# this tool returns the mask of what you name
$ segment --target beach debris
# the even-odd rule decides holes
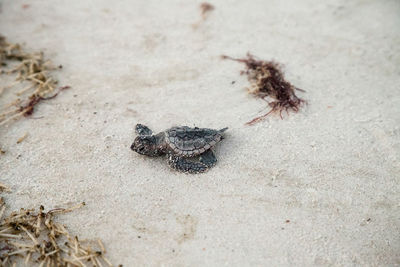
[[[19,144],[20,143],[24,140],[25,140],[28,135],[28,132],[25,133],[25,134],[18,139],[16,143]]]
[[[266,118],[270,113],[278,113],[283,120],[282,112],[285,111],[288,115],[290,111],[297,113],[301,107],[307,102],[295,94],[296,91],[305,92],[305,91],[292,85],[292,84],[285,80],[280,64],[270,61],[257,60],[254,56],[248,53],[246,58],[240,59],[224,55],[223,54],[222,59],[227,59],[239,62],[245,64],[246,68],[241,74],[246,74],[251,85],[249,91],[253,95],[266,101],[271,100],[268,104],[271,108],[267,113],[253,119],[245,124],[248,125],[252,125]]]
[[[209,3],[205,2],[204,2],[200,4],[201,14],[201,15],[204,21],[206,19],[210,12],[214,10],[215,8],[214,6]]]
[[[173,127],[155,135],[148,127],[141,124],[136,124],[136,132],[138,135],[131,146],[132,150],[140,154],[154,157],[157,156],[168,155],[168,162],[170,167],[179,171],[187,173],[200,173],[204,172],[215,165],[217,161],[212,149],[219,141],[223,139],[223,134],[228,128],[217,130],[205,128],[191,128],[187,126]]]
[[[67,213],[75,210],[84,206],[84,202],[69,208],[58,208],[52,209],[46,212],[44,207],[40,206],[39,210],[23,208],[17,211],[12,212],[6,216],[6,204],[0,196],[0,266],[19,266],[24,262],[26,266],[114,266],[105,256],[106,251],[103,244],[100,240],[95,241],[81,240],[76,236],[72,236],[65,225],[55,221],[56,215]],[[0,182],[0,191],[11,191],[8,187]]]
[[[0,192],[4,192],[2,191],[7,192],[11,192],[11,191],[10,187],[0,182]],[[1,200],[0,203],[2,203]],[[0,217],[1,219],[1,215]]]
[[[7,90],[13,90],[15,95],[14,99],[0,107],[0,126],[4,125],[14,120],[23,116],[28,116],[32,114],[35,106],[41,101],[51,99],[57,95],[59,91],[69,88],[68,86],[60,87],[57,86],[58,81],[51,76],[52,72],[62,67],[61,65],[57,67],[53,66],[50,61],[44,59],[44,54],[41,52],[28,53],[20,45],[7,42],[6,38],[0,35],[0,75],[6,75],[15,76],[15,80],[13,83],[0,87],[0,96]]]
[[[54,215],[63,213],[70,212],[84,205],[84,202],[80,205],[66,209],[55,209],[45,212],[42,205],[37,213],[34,209],[22,209],[17,212],[11,213],[8,217],[1,219],[0,232],[0,256],[1,266],[12,266],[23,259],[24,263],[30,265],[36,263],[40,266],[86,266],[87,263],[91,266],[103,266],[104,263],[109,266],[113,266],[109,260],[105,257],[104,245],[99,240],[97,245],[93,242],[84,241],[80,241],[77,236],[71,236],[65,226],[54,221]],[[4,203],[2,201],[0,213],[4,213]],[[98,249],[93,249],[95,245]]]
[[[215,8],[212,4],[206,2],[202,2],[199,7],[201,11],[201,18],[198,22],[193,24],[192,26],[195,30],[196,29],[200,26],[201,23],[207,19],[210,14]]]

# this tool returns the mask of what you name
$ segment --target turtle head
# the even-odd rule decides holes
[[[143,155],[152,156],[159,156],[160,152],[157,145],[157,140],[155,136],[151,136],[145,135],[147,136],[138,135],[135,139],[131,146],[131,149],[136,152]]]

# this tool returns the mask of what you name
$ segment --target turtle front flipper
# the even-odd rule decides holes
[[[137,124],[135,128],[135,131],[138,135],[143,136],[152,135],[152,130],[151,130],[146,126],[141,124]]]
[[[198,161],[191,160],[194,158],[188,158],[180,157],[176,155],[172,154],[169,154],[168,158],[168,162],[170,167],[179,171],[192,174],[201,173],[206,171],[213,166],[214,166],[217,160],[215,156],[211,150],[209,150],[200,155],[200,160]]]

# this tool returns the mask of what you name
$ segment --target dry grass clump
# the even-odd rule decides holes
[[[240,73],[242,74],[246,74],[250,83],[251,83],[250,93],[265,100],[269,98],[273,100],[267,104],[271,107],[271,110],[265,114],[254,119],[246,123],[247,125],[251,125],[262,120],[270,114],[275,112],[279,114],[282,119],[282,112],[286,111],[289,115],[288,111],[298,112],[301,106],[306,105],[306,101],[298,97],[295,93],[296,90],[303,92],[305,91],[294,86],[285,80],[281,67],[278,63],[271,61],[256,60],[252,55],[248,53],[246,58],[242,59],[238,59],[223,55],[222,58],[236,61],[246,64],[246,69]]]
[[[6,208],[4,200],[0,197],[0,266],[16,266],[24,261],[26,266],[72,266],[113,266],[109,260],[105,257],[105,249],[101,241],[93,242],[79,240],[77,236],[71,236],[64,225],[55,221],[55,215],[70,212],[85,205],[86,204],[82,203],[74,207],[68,208],[58,208],[50,210],[46,212],[42,205],[37,212],[35,209],[22,209],[15,211],[3,218]],[[0,190],[4,191],[10,189],[0,182]]]
[[[56,67],[52,66],[51,62],[45,60],[42,52],[36,53],[29,53],[23,50],[19,44],[13,44],[6,41],[6,38],[0,35],[0,75],[10,75],[15,76],[15,81],[5,86],[0,85],[0,96],[7,90],[14,89],[16,98],[0,108],[0,126],[9,122],[22,116],[27,116],[32,114],[34,110],[34,106],[43,100],[54,98],[57,94],[59,90],[69,88],[68,86],[58,88],[57,92],[54,92],[57,87],[58,81],[51,77],[51,72],[62,66]]]

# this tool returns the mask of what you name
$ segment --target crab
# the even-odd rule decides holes
[[[167,155],[168,163],[171,168],[186,173],[201,173],[206,171],[215,165],[217,161],[212,149],[217,143],[223,139],[223,133],[229,128],[224,128],[220,130],[183,126],[173,127],[155,135],[147,126],[138,123],[135,128],[137,136],[131,146],[132,150],[142,155],[153,157]]]

